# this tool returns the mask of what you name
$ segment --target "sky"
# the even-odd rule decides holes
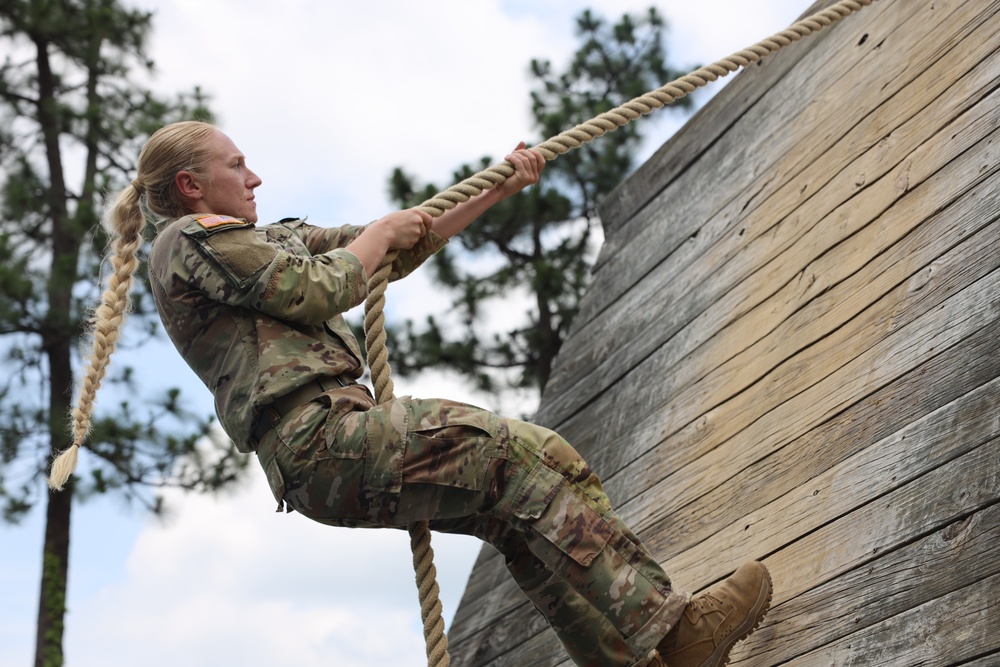
[[[344,2],[329,0],[134,0],[125,4],[155,11],[149,54],[158,66],[152,85],[163,93],[199,86],[209,93],[218,124],[246,154],[249,166],[264,180],[256,195],[261,222],[305,215],[316,225],[369,222],[393,210],[386,195],[387,176],[395,166],[446,187],[454,167],[488,154],[498,161],[520,140],[537,139],[528,116],[528,63],[545,57],[561,68],[574,48],[573,18],[587,7],[610,20],[655,5],[668,20],[669,64],[683,69],[717,60],[786,27],[811,5],[811,0],[773,0],[751,3],[734,0],[590,0],[449,0]],[[255,461],[241,487],[216,497],[168,494],[169,516],[161,521],[109,498],[77,503],[73,513],[65,649],[68,667],[273,665],[357,667],[390,664],[404,667],[426,665],[408,538],[404,532],[330,529],[293,514],[279,514]],[[32,664],[44,511],[40,507],[18,527],[0,525],[0,666]],[[166,342],[134,346],[126,339],[112,365],[133,365],[150,396],[175,385],[181,387],[189,410],[209,414],[212,398]],[[435,535],[433,542],[446,621],[451,621],[480,546],[473,538]],[[388,290],[387,317],[419,319],[447,302],[420,271]],[[415,379],[396,379],[396,395],[442,396],[482,404],[486,401],[454,378],[430,373]],[[683,121],[667,113],[639,121],[653,123],[646,156],[667,140]],[[523,409],[517,400],[490,406],[503,412]],[[714,83],[700,104],[722,86]]]

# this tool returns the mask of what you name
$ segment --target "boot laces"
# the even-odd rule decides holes
[[[691,604],[695,605],[700,612],[703,613],[717,609],[722,610],[725,606],[720,598],[713,595],[708,591],[697,596],[691,600]]]

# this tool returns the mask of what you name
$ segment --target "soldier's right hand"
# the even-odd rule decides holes
[[[386,239],[388,250],[412,248],[430,229],[433,219],[430,214],[418,209],[407,209],[388,214],[370,225],[372,231],[376,231]]]

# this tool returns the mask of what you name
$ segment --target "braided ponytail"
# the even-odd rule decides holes
[[[138,251],[142,243],[142,233],[146,220],[142,205],[142,198],[150,212],[164,218],[179,217],[185,213],[184,204],[177,193],[173,177],[180,171],[189,171],[197,177],[204,178],[210,156],[204,146],[207,138],[216,131],[212,125],[196,121],[187,121],[166,126],[152,135],[140,153],[137,178],[115,196],[103,222],[112,239],[111,274],[91,322],[92,351],[88,357],[86,371],[80,383],[78,403],[71,413],[73,441],[71,446],[59,454],[53,462],[48,483],[53,490],[61,490],[77,466],[79,450],[91,430],[94,401],[121,333],[122,325],[131,303],[130,295],[138,263]]]
[[[139,205],[140,195],[135,185],[129,185],[117,195],[105,223],[113,237],[111,263],[112,271],[91,323],[92,351],[87,360],[86,372],[81,382],[78,403],[71,413],[73,444],[53,461],[49,484],[50,488],[60,491],[76,467],[78,449],[90,431],[93,403],[120,335],[122,323],[130,306],[130,294],[138,261],[137,252],[142,241],[141,232],[146,221]]]

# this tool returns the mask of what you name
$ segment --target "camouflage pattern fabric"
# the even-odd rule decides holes
[[[172,342],[213,394],[221,423],[241,451],[256,451],[278,505],[328,525],[354,527],[400,527],[426,519],[433,530],[474,535],[499,549],[518,585],[549,622],[576,663],[590,667],[638,665],[678,619],[690,596],[673,589],[668,577],[612,509],[597,476],[566,441],[548,429],[452,401],[402,397],[378,406],[363,385],[337,386],[292,410],[256,444],[250,434],[261,407],[319,378],[358,378],[364,369],[360,348],[341,314],[364,299],[368,279],[357,257],[342,249],[364,229],[360,227],[316,228],[298,220],[260,227],[223,216],[190,216],[159,225],[149,261],[155,302]],[[397,259],[392,278],[403,277],[447,242],[431,233]]]
[[[413,521],[428,520],[433,530],[473,535],[495,546],[505,557],[507,566],[521,589],[546,618],[577,665],[597,667],[639,664],[680,616],[690,596],[672,589],[670,580],[612,508],[597,476],[562,437],[550,430],[518,420],[504,419],[480,408],[441,399],[417,399],[404,396],[377,407],[364,387],[355,386],[331,390],[291,413],[261,441],[257,452],[280,510],[286,506],[324,524],[355,527],[404,527]]]
[[[318,228],[295,219],[261,227],[225,216],[189,216],[158,225],[149,260],[153,297],[163,325],[179,353],[215,396],[215,409],[223,427],[240,451],[253,452],[250,434],[260,408],[319,377],[360,377],[364,369],[361,348],[341,314],[365,300],[368,277],[356,256],[342,249],[362,232],[363,227]],[[407,275],[447,242],[431,232],[412,249],[400,253],[390,276],[391,281]]]

